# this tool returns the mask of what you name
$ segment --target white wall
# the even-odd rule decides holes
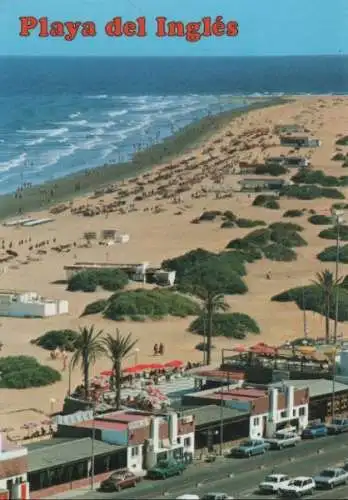
[[[184,453],[189,453],[193,455],[194,455],[195,448],[194,443],[195,445],[195,436],[194,432],[190,432],[192,433],[189,433],[178,436],[177,441],[177,443],[182,445],[184,449]]]
[[[269,416],[268,413],[264,413],[266,414],[255,415],[250,417],[249,424],[249,437],[252,439],[256,439],[261,438],[263,437],[264,429],[264,419],[268,420]]]
[[[27,475],[26,473],[21,475],[16,476],[12,476],[4,479],[0,479],[0,490],[6,490],[7,488],[7,481],[12,479],[14,483],[17,478],[18,480],[22,479],[22,482],[26,482],[27,480]]]
[[[13,302],[8,304],[0,303],[0,316],[21,317],[47,317],[54,316],[58,314],[63,314],[68,312],[68,302],[64,300],[62,301],[56,301],[46,302],[40,303],[24,302]]]
[[[143,469],[143,445],[134,445],[132,446],[128,446],[127,451],[127,468],[132,471],[138,470],[139,471]]]

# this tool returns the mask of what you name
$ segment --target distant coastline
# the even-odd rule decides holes
[[[222,128],[233,119],[249,111],[266,107],[280,105],[288,102],[289,98],[285,97],[259,98],[249,98],[250,104],[233,110],[225,111],[209,117],[205,117],[186,126],[173,135],[165,139],[161,142],[135,154],[132,161],[106,165],[81,171],[71,174],[24,189],[21,198],[15,197],[14,193],[0,195],[0,219],[16,215],[20,212],[24,214],[33,211],[44,210],[60,202],[68,201],[79,196],[92,193],[97,189],[122,180],[136,176],[152,168],[188,152]]]

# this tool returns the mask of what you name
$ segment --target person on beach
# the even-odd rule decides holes
[[[155,344],[153,350],[154,356],[158,355],[159,351],[158,346],[158,344]]]
[[[164,354],[164,344],[162,343],[160,343],[159,350],[159,354],[162,355]]]

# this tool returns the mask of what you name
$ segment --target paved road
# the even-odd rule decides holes
[[[263,456],[246,459],[236,459],[226,458],[214,464],[207,464],[193,465],[183,476],[155,482],[145,480],[137,488],[119,493],[110,493],[90,492],[78,497],[80,499],[129,499],[164,498],[171,499],[185,493],[194,493],[200,495],[214,491],[224,492],[237,498],[260,499],[265,498],[257,494],[257,486],[265,476],[273,471],[286,473],[291,476],[304,475],[312,476],[323,468],[344,461],[348,458],[348,435],[332,436],[308,442],[302,442],[295,448],[278,451],[271,451]],[[333,492],[321,491],[315,492],[312,498],[348,498],[348,487],[334,489]]]

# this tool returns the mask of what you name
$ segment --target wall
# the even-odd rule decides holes
[[[128,429],[122,430],[123,431],[117,430],[113,430],[109,429],[111,430],[101,430],[101,440],[105,442],[110,444],[123,445],[127,446],[128,442]]]
[[[67,314],[69,310],[69,306],[68,301],[64,300],[58,300],[57,303],[58,310],[57,313],[60,314]]]
[[[249,437],[253,439],[256,439],[264,437],[265,426],[267,421],[269,417],[268,413],[263,413],[265,414],[254,415],[250,416],[249,433]]]
[[[142,470],[143,468],[143,445],[136,445],[134,446],[128,446],[127,451],[127,468],[133,471],[136,470]]]
[[[26,473],[24,474],[12,476],[2,479],[0,477],[0,490],[6,490],[7,488],[7,481],[10,480],[12,480],[14,484],[16,480],[17,479],[20,483],[21,479],[23,483],[27,481],[27,475]]]

